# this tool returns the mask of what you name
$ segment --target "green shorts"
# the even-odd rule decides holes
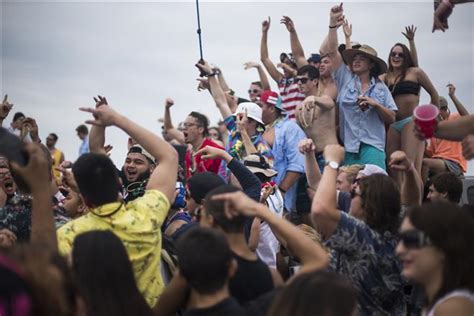
[[[385,152],[378,149],[373,146],[363,143],[361,143],[359,149],[359,153],[352,153],[346,152],[345,154],[344,165],[361,164],[371,164],[376,165],[380,167],[386,171],[386,166],[385,162],[386,158]]]

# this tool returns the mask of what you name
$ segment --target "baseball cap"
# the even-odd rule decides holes
[[[309,57],[307,61],[309,62],[312,62],[317,63],[321,61],[321,57],[320,54],[311,54],[310,59]]]
[[[262,121],[262,109],[256,103],[250,102],[244,102],[239,104],[237,109],[234,115],[247,112],[247,117],[252,119],[261,124],[264,125]]]
[[[260,97],[260,101],[261,101],[274,106],[279,109],[283,112],[285,111],[282,105],[282,100],[280,96],[275,92],[270,90],[267,90],[263,91]]]
[[[190,197],[194,199],[196,203],[201,204],[202,201],[209,192],[218,187],[226,184],[222,178],[216,174],[211,172],[203,172],[201,173],[197,173],[190,177],[186,184],[190,194]]]
[[[379,174],[388,175],[386,171],[380,167],[376,165],[370,164],[365,164],[365,166],[361,171],[360,169],[359,174],[366,176],[370,176],[374,174]]]
[[[155,159],[149,152],[144,149],[141,145],[136,144],[132,146],[131,146],[128,152],[129,153],[139,153],[141,154],[152,163],[155,164]]]

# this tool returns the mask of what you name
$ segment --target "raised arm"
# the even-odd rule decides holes
[[[414,39],[417,28],[413,25],[409,26],[405,26],[405,32],[401,33],[408,39],[410,48],[410,55],[412,60],[415,67],[419,67],[417,52]]]
[[[11,161],[12,167],[28,185],[32,195],[32,210],[31,221],[32,225],[31,230],[31,241],[37,243],[43,243],[52,249],[57,250],[57,242],[56,231],[54,223],[52,199],[52,193],[49,188],[50,180],[50,175],[48,165],[48,161],[43,150],[41,149],[40,145],[29,143],[25,148],[29,158],[28,164],[23,167]]]
[[[474,134],[474,114],[470,114],[460,118],[456,120],[440,122],[437,127],[435,133],[435,137],[449,140],[458,141],[462,141],[466,136],[470,134]]]
[[[338,50],[338,43],[337,30],[344,22],[342,3],[341,5],[335,6],[331,9],[330,13],[329,30],[327,37],[323,42],[320,49],[322,55],[327,54],[331,56],[334,70],[338,69],[341,64],[343,63],[342,58]]]
[[[184,134],[174,127],[171,116],[171,108],[174,104],[174,102],[171,98],[167,98],[165,102],[165,106],[164,119],[163,123],[166,131],[172,138],[177,140],[180,144],[185,144],[185,139]]]
[[[226,215],[230,218],[240,215],[252,217],[257,217],[265,221],[270,227],[273,232],[287,242],[287,246],[293,255],[300,259],[302,266],[298,273],[302,273],[325,268],[329,262],[329,257],[327,252],[322,248],[320,244],[316,243],[295,226],[289,222],[277,216],[272,212],[263,204],[257,202],[250,199],[241,192],[235,192],[222,194],[212,197],[212,199],[226,201]]]
[[[313,223],[325,238],[330,237],[336,229],[340,220],[341,216],[340,212],[337,208],[336,189],[336,182],[338,171],[329,165],[325,166],[323,174],[312,203],[311,211]],[[324,154],[326,162],[330,163],[334,162],[338,164],[342,163],[344,156],[344,148],[338,145],[327,145],[324,151]]]
[[[319,167],[316,159],[315,152],[316,148],[312,140],[313,139],[307,139],[301,140],[298,146],[300,151],[305,157],[305,168],[308,186],[312,190],[316,192],[319,185],[321,179],[321,175]]]
[[[178,165],[178,154],[172,146],[158,136],[115,111],[105,103],[96,109],[88,108],[82,108],[81,110],[92,113],[95,119],[86,122],[93,125],[106,126],[114,125],[121,129],[143,147],[147,151],[159,162],[151,175],[147,184],[147,190],[159,190],[167,197],[170,202],[173,201],[175,194],[175,185],[177,177]]]
[[[348,20],[346,19],[345,18],[343,25],[343,30],[345,37],[345,49],[352,49],[351,37],[352,33],[352,24],[349,24]]]
[[[469,113],[465,107],[459,100],[455,94],[456,87],[452,84],[450,82],[447,86],[449,90],[448,94],[455,105],[456,108],[458,112],[461,116],[465,116],[470,114]]]
[[[13,104],[12,104],[8,102],[8,96],[9,95],[5,94],[4,98],[0,107],[0,126],[3,126],[3,122],[6,118],[13,107]]]
[[[106,127],[104,126],[92,125],[89,136],[89,149],[91,153],[96,153],[106,155],[106,151],[104,150],[105,142],[105,131]],[[104,104],[108,105],[106,98],[99,95],[99,96],[93,98],[96,103],[96,108]]]
[[[306,60],[303,48],[301,44],[294,26],[294,24],[290,17],[286,16],[283,16],[282,20],[281,18],[281,23],[285,25],[290,34],[290,40],[292,53],[298,68],[308,64],[307,60]]]
[[[232,113],[228,105],[227,101],[226,96],[219,83],[216,77],[216,73],[215,73],[207,62],[204,62],[204,64],[198,63],[195,65],[204,73],[205,73],[208,78],[210,87],[210,91],[213,98],[224,120],[233,114]]]
[[[283,78],[283,74],[280,72],[278,70],[269,57],[267,44],[268,38],[268,31],[270,27],[271,20],[269,16],[268,19],[262,22],[262,33],[260,51],[260,57],[262,62],[272,79],[278,83]]]
[[[262,85],[262,89],[265,90],[271,90],[270,84],[268,80],[268,78],[263,68],[259,63],[253,62],[246,62],[244,65],[244,69],[246,70],[252,68],[256,68],[258,72],[260,81]]]
[[[431,98],[431,99],[430,103],[435,105],[439,108],[439,97],[438,93],[436,89],[427,75],[421,68],[416,68],[417,70],[416,72],[418,80],[421,86],[427,91]]]
[[[217,74],[219,84],[222,89],[222,90],[226,92],[230,90],[230,88],[226,81],[226,80],[222,71],[220,68],[214,65],[212,66],[213,71]]]
[[[423,184],[420,176],[416,170],[413,163],[407,156],[404,151],[396,151],[390,156],[389,163],[389,167],[394,171],[403,172],[404,174],[403,181],[401,187],[401,191],[402,205],[410,207],[421,205],[422,197],[422,192]]]

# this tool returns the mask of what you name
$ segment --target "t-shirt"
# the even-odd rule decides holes
[[[295,120],[295,111],[297,106],[304,101],[305,95],[300,92],[298,85],[293,78],[284,78],[278,82],[278,86],[281,98],[282,98],[282,105],[289,119]]]
[[[188,179],[195,173],[204,172],[209,171],[218,174],[220,163],[221,165],[221,158],[202,160],[200,155],[194,155],[194,163],[192,163],[191,152],[190,150],[187,150],[185,158],[186,175],[186,179]],[[215,147],[220,149],[224,149],[209,139],[205,138],[202,144],[199,149],[199,150],[207,146]]]
[[[64,225],[57,231],[59,251],[62,255],[67,255],[71,252],[74,240],[78,234],[94,230],[111,230],[124,244],[131,262],[138,288],[150,306],[154,306],[164,287],[160,271],[161,239],[161,227],[170,207],[168,199],[162,192],[155,190],[147,190],[144,195],[126,204],[118,202],[106,204],[91,210],[87,214]]]
[[[405,303],[403,289],[404,283],[400,274],[401,270],[401,264],[395,253],[395,248],[397,244],[397,238],[387,230],[383,235],[373,230],[365,223],[341,211],[341,218],[336,231],[326,240],[326,245],[331,251],[330,268],[348,279],[351,284],[359,291],[358,308],[361,315],[404,315]]]
[[[431,154],[433,158],[438,158],[450,160],[458,163],[462,167],[463,172],[467,172],[467,163],[465,159],[462,154],[462,147],[461,142],[451,141],[443,139],[439,139],[434,137],[430,139],[429,145],[426,150]],[[459,119],[460,115],[457,113],[451,113],[446,121],[451,121]]]
[[[273,233],[268,223],[264,222],[260,224],[259,240],[256,252],[260,259],[267,264],[270,268],[276,268],[276,255],[280,248],[280,244],[278,240]],[[274,193],[267,198],[266,202],[270,210],[275,213],[278,217],[282,217],[284,206],[284,202],[283,197],[277,188]]]
[[[235,274],[229,283],[230,293],[240,304],[244,304],[274,289],[273,279],[269,267],[260,259],[250,261],[234,254],[234,258],[237,260],[238,266]]]
[[[230,297],[212,306],[207,308],[194,309],[190,309],[184,312],[183,316],[225,316],[223,315],[230,316],[241,316],[246,314],[245,311],[234,298]]]

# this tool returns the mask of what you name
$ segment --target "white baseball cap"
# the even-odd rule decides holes
[[[265,124],[262,121],[262,110],[258,104],[251,102],[244,102],[239,104],[237,109],[234,115],[247,112],[247,117],[252,119],[263,125]]]

